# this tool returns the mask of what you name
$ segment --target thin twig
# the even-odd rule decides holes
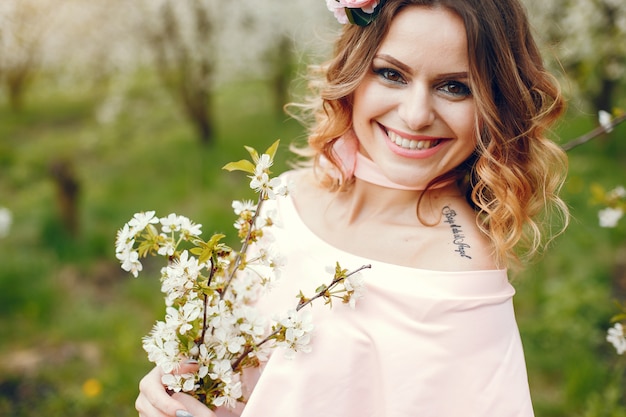
[[[605,126],[606,125],[601,125],[587,133],[562,145],[562,147],[566,152],[593,139],[605,133],[607,133],[615,127],[625,121],[626,121],[626,114],[624,114],[611,120],[611,122]]]
[[[344,276],[339,278],[334,278],[330,285],[307,301],[298,303],[295,311],[299,311],[306,306],[312,303],[316,299],[324,296],[325,292],[347,278],[367,268],[371,268],[370,264],[364,265],[355,270],[348,273]],[[235,371],[238,369],[244,359],[252,352],[253,348],[258,348],[269,341],[275,336],[281,332],[283,325],[279,325],[275,330],[254,346],[247,346],[237,359],[231,364],[231,368]]]
[[[371,268],[371,264],[367,264],[362,266],[355,270],[348,273],[344,276],[337,278],[333,279],[333,280],[329,286],[323,290],[319,292],[311,298],[305,301],[298,304],[296,311],[299,311],[306,306],[312,303],[316,299],[324,296],[326,292],[334,287],[335,285],[349,277],[367,268]]]
[[[222,299],[226,293],[228,288],[233,280],[241,263],[243,255],[247,252],[250,241],[252,234],[256,229],[256,221],[258,217],[261,210],[262,205],[265,199],[265,194],[261,190],[259,197],[255,213],[250,221],[250,226],[244,241],[240,250],[237,254],[236,258],[229,277],[228,278],[220,296]]]

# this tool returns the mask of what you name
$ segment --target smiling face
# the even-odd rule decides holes
[[[403,185],[424,187],[433,179],[454,169],[471,155],[476,146],[475,131],[476,108],[469,86],[469,67],[465,29],[461,18],[447,9],[421,6],[409,6],[397,15],[373,59],[371,68],[354,93],[352,120],[354,131],[359,139],[361,152],[374,161],[389,179]]]

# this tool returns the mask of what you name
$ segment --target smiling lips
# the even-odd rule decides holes
[[[403,148],[409,150],[424,150],[432,148],[438,145],[441,141],[440,139],[414,140],[408,139],[403,137],[392,131],[386,130],[387,136],[389,137],[390,141]]]

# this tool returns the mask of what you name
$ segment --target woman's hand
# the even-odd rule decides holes
[[[205,405],[189,395],[182,393],[176,393],[170,396],[161,381],[163,373],[159,367],[155,367],[140,381],[139,388],[140,392],[135,403],[135,405],[140,417],[215,417],[215,414]],[[182,364],[179,373],[194,372],[198,365],[191,364]]]

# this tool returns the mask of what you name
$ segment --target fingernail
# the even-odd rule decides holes
[[[177,410],[175,414],[176,416],[177,417],[192,417],[194,416],[187,411],[185,410]]]
[[[195,359],[188,359],[184,362],[187,364],[194,365],[200,363]],[[177,416],[180,417],[182,416]]]

